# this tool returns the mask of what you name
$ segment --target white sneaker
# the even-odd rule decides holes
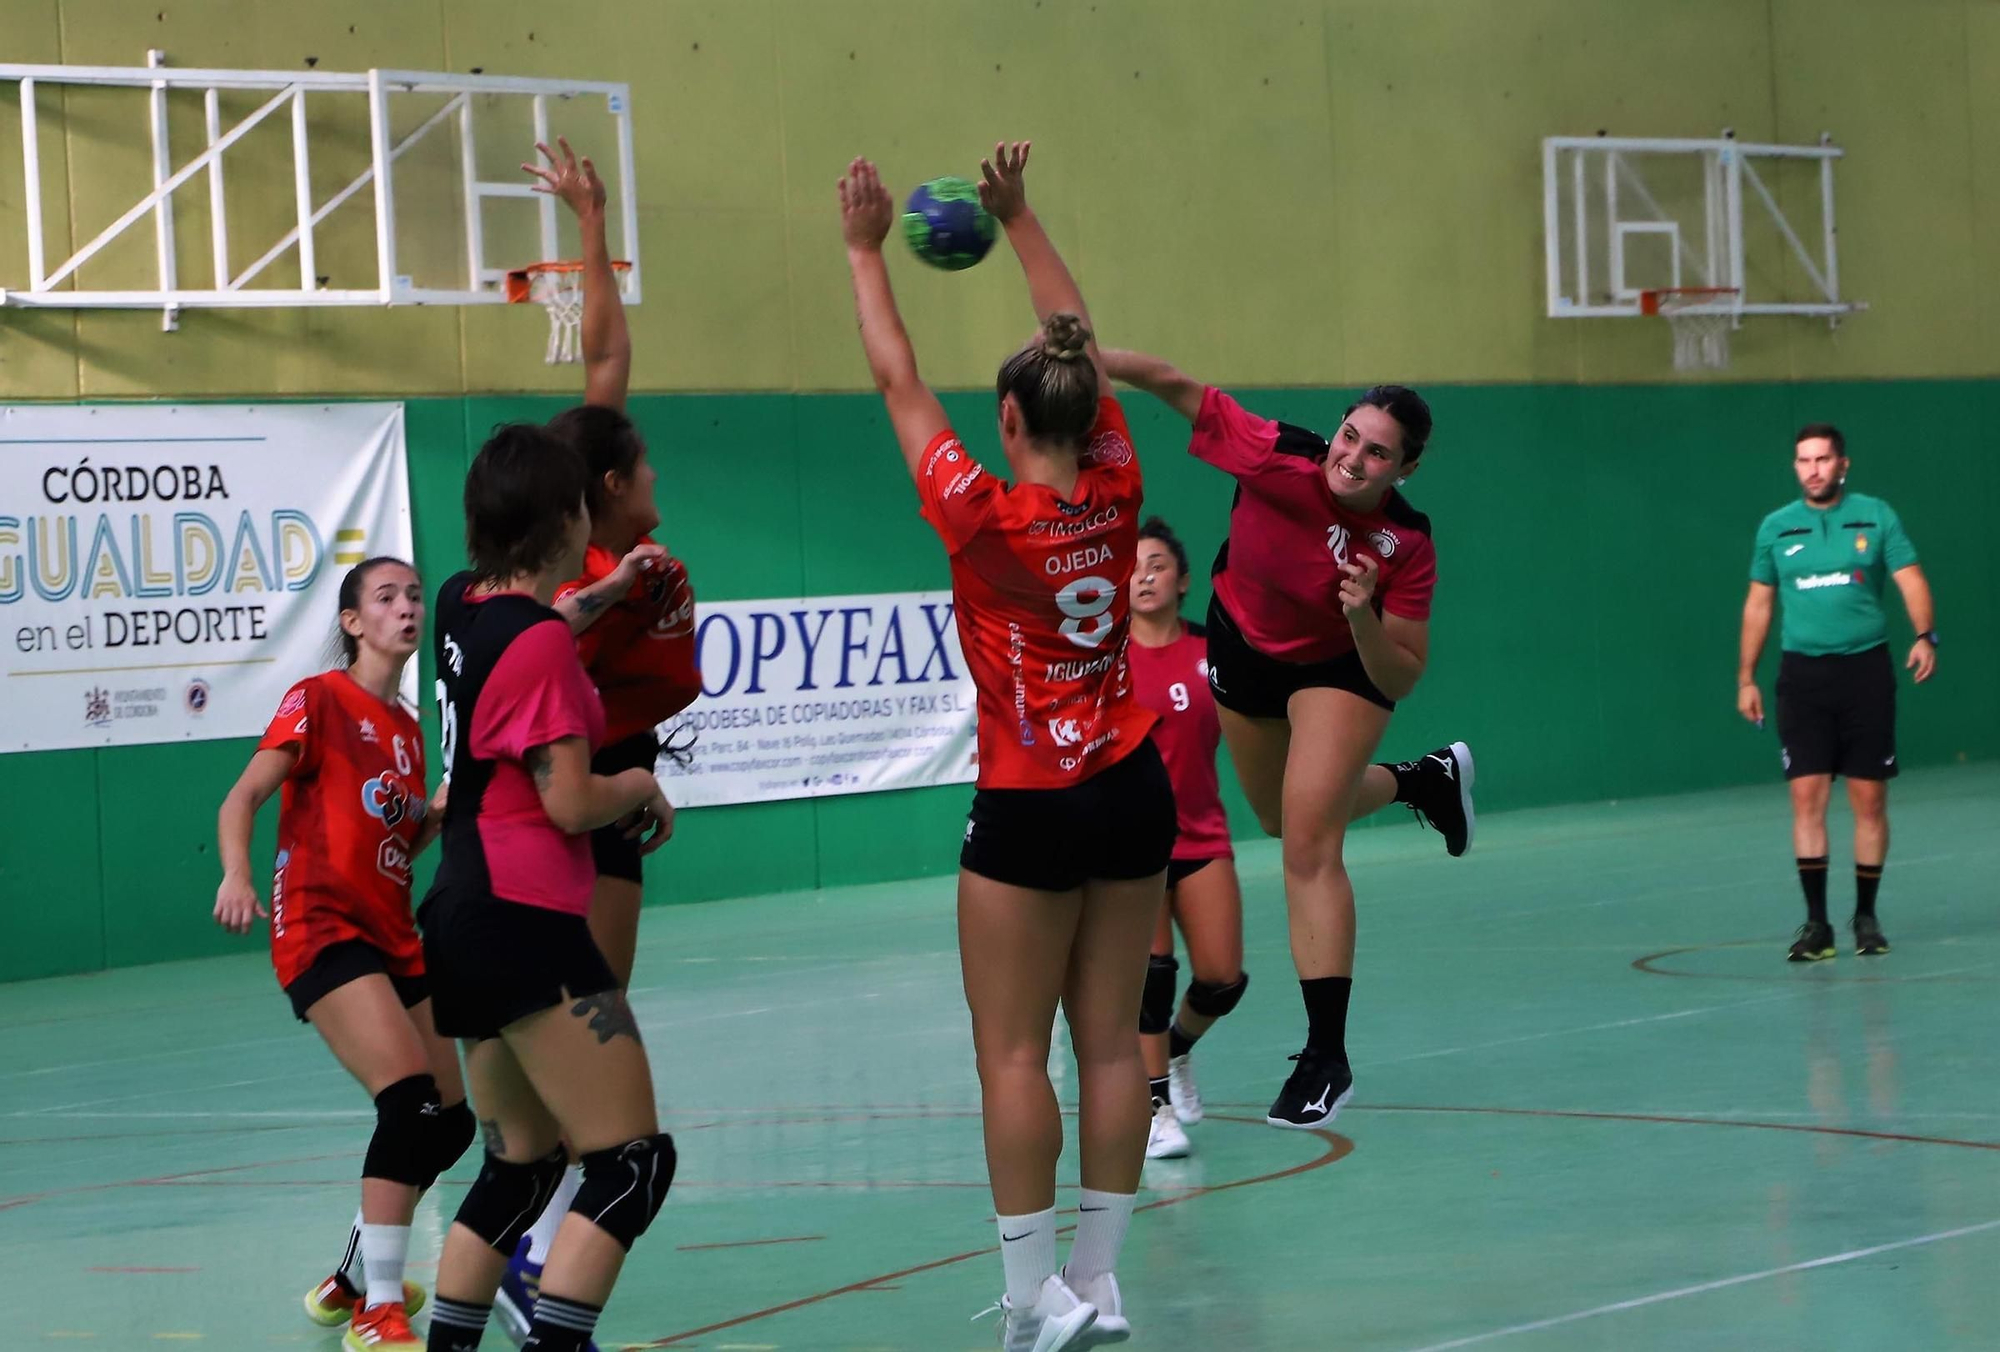
[[[1145,1154],[1147,1159],[1183,1159],[1191,1153],[1191,1144],[1172,1104],[1161,1104],[1155,1109]]]
[[[1098,1317],[1073,1346],[1081,1349],[1123,1343],[1131,1337],[1130,1323],[1122,1313],[1122,1295],[1114,1274],[1106,1273],[1073,1284],[1072,1289],[1084,1300],[1098,1309]]]
[[[1051,1275],[1044,1283],[1035,1305],[1029,1310],[1017,1310],[1004,1293],[997,1306],[991,1307],[975,1319],[998,1310],[1001,1315],[999,1338],[1003,1352],[1058,1352],[1062,1349],[1087,1346],[1079,1340],[1098,1318],[1097,1307],[1081,1300],[1059,1275]]]
[[[1203,1103],[1192,1070],[1190,1053],[1169,1059],[1169,1085],[1171,1102],[1176,1115],[1182,1125],[1200,1124],[1204,1115]]]

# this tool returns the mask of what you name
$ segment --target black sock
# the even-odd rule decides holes
[[[1876,900],[1885,864],[1869,865],[1857,864],[1855,872],[1856,880],[1856,915],[1870,917],[1875,915]],[[1822,881],[1822,894],[1825,885]]]
[[[437,1296],[431,1301],[428,1338],[426,1345],[428,1352],[472,1352],[479,1347],[491,1310],[491,1305],[477,1305]]]
[[[1334,1054],[1342,1061],[1346,1060],[1345,1031],[1352,984],[1352,977],[1326,977],[1315,979],[1301,979],[1300,984],[1309,1024],[1307,1049]]]
[[[1394,802],[1405,804],[1414,804],[1421,779],[1422,760],[1399,763],[1379,763],[1392,774],[1395,782]]]
[[[544,1290],[536,1301],[530,1334],[526,1344],[539,1352],[582,1352],[590,1344],[602,1307],[577,1300],[552,1296]]]
[[[1827,923],[1827,899],[1828,857],[1823,855],[1816,857],[1798,857],[1796,861],[1800,881],[1805,897],[1809,923]]]
[[[1168,1032],[1170,1057],[1180,1057],[1188,1054],[1199,1039],[1199,1035],[1191,1036],[1184,1032],[1177,1019],[1171,1022]]]
[[[1149,1078],[1150,1091],[1153,1105],[1155,1109],[1170,1102],[1169,1077],[1160,1077],[1158,1078]]]

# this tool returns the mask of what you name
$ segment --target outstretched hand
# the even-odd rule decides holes
[[[525,161],[520,168],[540,181],[532,191],[553,195],[563,200],[579,218],[591,211],[602,212],[606,202],[606,190],[589,157],[577,157],[564,137],[557,137],[560,157],[545,144],[537,141],[536,148],[550,165],[546,168]]]
[[[890,228],[894,214],[893,204],[874,164],[865,158],[855,158],[839,184],[843,236],[850,247],[879,249]]]
[[[1024,175],[1032,144],[1026,141],[1011,143],[1003,142],[996,144],[992,157],[981,161],[982,180],[977,187],[982,206],[1003,224],[1027,209]]]

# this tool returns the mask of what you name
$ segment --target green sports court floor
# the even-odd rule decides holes
[[[1493,816],[1460,862],[1414,826],[1362,832],[1350,849],[1362,903],[1362,962],[1353,1015],[1357,1100],[1328,1133],[1280,1133],[1260,1119],[1302,1036],[1273,849],[1247,852],[1249,997],[1196,1054],[1211,1113],[1189,1162],[1151,1166],[1121,1273],[1139,1347],[1159,1349],[1912,1349],[2000,1347],[2000,1092],[1993,1017],[2000,988],[2000,766],[1909,774],[1893,791],[1895,839],[1883,900],[1892,955],[1796,968],[1780,956],[1798,912],[1781,787]],[[967,1322],[999,1292],[947,880],[649,911],[634,994],[684,1164],[667,1209],[630,1264],[603,1322],[601,1344],[726,1350],[991,1348],[992,1324]],[[309,1033],[292,1023],[261,954],[0,987],[0,1348],[335,1348],[338,1338],[304,1322],[298,1297],[328,1270],[351,1213],[370,1109]],[[463,1164],[418,1213],[412,1275],[425,1280],[469,1169]],[[1836,809],[1835,914],[1851,901],[1843,809]]]

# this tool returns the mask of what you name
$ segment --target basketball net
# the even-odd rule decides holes
[[[1674,368],[1678,371],[1727,369],[1729,362],[1729,335],[1736,319],[1736,288],[1671,288],[1641,291],[1641,313],[1666,318],[1672,334]]]
[[[543,262],[507,273],[505,292],[508,303],[540,303],[549,314],[550,328],[545,360],[547,364],[577,363],[582,360],[580,332],[583,312],[583,264],[579,261]],[[630,262],[614,260],[610,266],[621,277],[630,271]]]

